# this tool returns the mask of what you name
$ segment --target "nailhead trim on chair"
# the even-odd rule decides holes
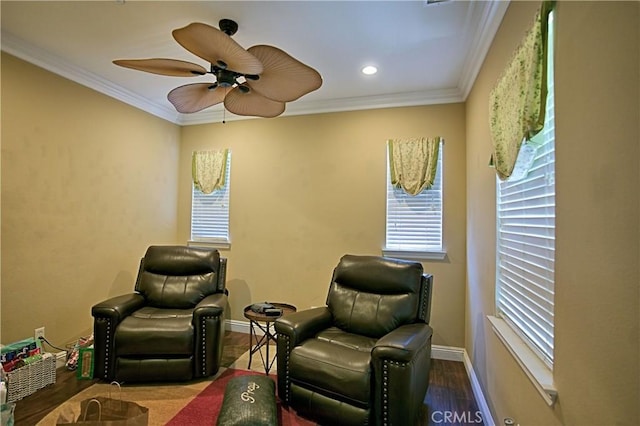
[[[382,409],[383,425],[389,425],[389,402],[388,398],[389,394],[389,364],[394,365],[402,368],[406,367],[408,363],[402,363],[397,361],[383,360],[383,381],[382,388],[383,394]]]
[[[423,302],[422,302],[420,318],[422,321],[426,321],[426,312],[429,301],[428,298],[428,280],[421,278],[425,280],[425,284],[423,287],[423,293],[422,298]]]
[[[284,334],[279,334],[286,339],[286,345],[285,368],[285,401],[290,404],[290,372],[289,368],[290,354],[291,349],[290,346],[290,340],[289,336]]]
[[[383,421],[385,425],[388,421],[388,361],[385,360],[383,363],[383,384],[382,388],[383,392],[382,398],[383,397],[382,405]]]
[[[110,346],[111,324],[111,323],[110,319],[107,319],[107,336],[106,341],[105,362],[105,376],[104,374],[105,380],[108,376],[108,367],[110,352],[109,350]]]
[[[206,317],[202,317],[201,323],[202,345],[203,350],[202,351],[202,368],[201,373],[204,377],[205,374],[206,368],[206,355],[205,351],[206,345]]]
[[[108,370],[110,352],[109,351],[110,346],[111,328],[111,318],[98,318],[99,321],[106,321],[107,326],[106,327],[106,332],[105,351],[104,374],[104,379],[107,379],[109,371]]]
[[[202,317],[201,323],[202,341],[202,345],[203,349],[202,354],[202,375],[205,376],[206,372],[206,327],[206,320],[213,318],[212,316],[204,316],[206,317]]]
[[[383,421],[383,425],[390,425],[388,417],[389,413],[388,399],[389,389],[389,364],[404,368],[410,363],[404,363],[396,361],[383,360]],[[423,346],[418,352],[417,357],[422,352],[430,346]]]

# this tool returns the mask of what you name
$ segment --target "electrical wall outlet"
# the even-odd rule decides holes
[[[45,336],[45,327],[39,327],[34,330],[34,336],[37,342],[37,339],[38,341],[40,337],[44,338]]]

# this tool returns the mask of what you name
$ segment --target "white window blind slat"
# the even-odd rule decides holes
[[[424,190],[416,196],[409,195],[401,189],[393,187],[390,182],[388,158],[387,159],[387,206],[386,229],[386,243],[385,250],[425,252],[442,250],[442,168],[443,146],[441,141],[439,149],[436,177],[434,183],[430,189]]]
[[[224,187],[209,194],[204,194],[192,184],[192,201],[191,224],[191,241],[216,243],[214,242],[229,243],[229,205],[230,183],[230,174],[231,154],[229,151],[225,171],[225,185]]]
[[[544,129],[533,139],[538,145],[534,162],[526,177],[515,181],[497,182],[497,238],[496,301],[498,314],[521,336],[550,368],[553,364],[554,336],[555,248],[555,148],[553,75],[552,52],[549,52],[548,91]]]

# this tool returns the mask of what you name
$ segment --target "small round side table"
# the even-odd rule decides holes
[[[271,368],[277,357],[277,350],[270,359],[270,342],[277,342],[277,337],[274,325],[275,320],[290,313],[296,312],[297,308],[292,305],[284,303],[268,302],[273,306],[283,312],[279,315],[267,315],[263,313],[259,313],[255,312],[251,309],[252,305],[249,305],[244,308],[244,316],[250,321],[250,351],[248,369],[251,368],[252,359],[254,354],[258,352],[265,368],[265,374],[268,375]],[[266,356],[263,356],[262,347],[266,346]],[[256,333],[259,329],[262,333],[262,336]]]

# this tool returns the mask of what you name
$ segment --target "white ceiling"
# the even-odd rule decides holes
[[[240,25],[233,39],[245,48],[258,44],[274,45],[319,71],[323,78],[322,88],[286,105],[286,115],[456,102],[465,100],[508,5],[507,1],[471,1],[453,0],[429,5],[425,1],[63,1],[13,1],[1,0],[2,50],[63,76],[177,124],[185,125],[221,121],[223,108],[218,105],[195,114],[178,114],[167,99],[166,94],[178,85],[209,80],[205,77],[186,78],[161,76],[118,67],[111,60],[161,57],[186,60],[208,67],[204,61],[185,50],[172,38],[171,31],[193,22],[202,22],[217,27],[220,19],[229,17]],[[373,76],[364,76],[359,70],[369,64],[377,65],[379,72]],[[228,111],[225,119],[235,119]]]

